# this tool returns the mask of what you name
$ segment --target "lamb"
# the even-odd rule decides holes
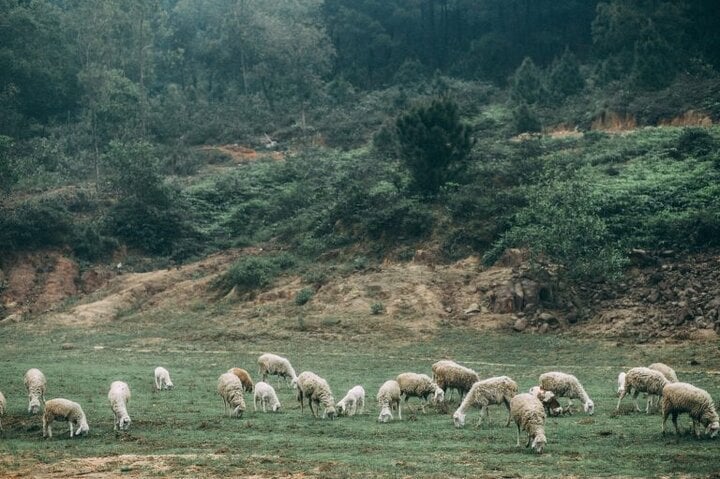
[[[228,405],[233,409],[229,416],[241,418],[246,408],[242,383],[236,375],[228,372],[223,374],[218,378],[217,391],[223,400],[225,413],[227,413]]]
[[[42,421],[43,425],[43,437],[52,437],[52,423],[56,420],[68,421],[70,428],[70,437],[89,433],[89,428],[85,414],[78,403],[62,398],[55,398],[46,402]]]
[[[542,402],[546,412],[546,415],[555,416],[559,416],[564,412],[557,398],[553,392],[544,390],[538,386],[533,386],[528,392],[536,396]]]
[[[504,404],[509,412],[510,408],[510,401],[518,392],[518,387],[517,383],[507,376],[500,376],[491,378],[476,382],[469,391],[460,405],[453,415],[453,420],[456,427],[464,427],[466,414],[470,407],[475,405],[480,407],[480,416],[477,424],[479,427],[482,422],[483,414],[488,415],[488,406],[494,404]],[[510,425],[510,415],[508,415],[506,426]]]
[[[464,396],[480,378],[478,374],[471,369],[458,364],[453,361],[446,360],[442,360],[433,364],[431,368],[433,372],[433,379],[438,385],[447,394],[449,389],[456,389],[460,395],[461,401]]]
[[[4,414],[5,414],[6,404],[6,400],[2,392],[0,392],[0,431],[3,431],[1,419]]]
[[[538,454],[542,453],[547,441],[544,429],[544,425],[546,417],[544,407],[540,400],[535,395],[528,393],[523,393],[517,395],[510,400],[510,415],[517,425],[517,441],[516,446],[520,447],[520,429],[524,430],[528,435],[528,440],[525,447],[532,446],[532,449]]]
[[[276,375],[291,380],[291,384],[294,387],[298,377],[288,359],[271,353],[264,353],[258,359],[259,373],[262,381],[266,381],[267,375]]]
[[[318,410],[321,403],[324,407],[322,417],[326,418],[334,419],[336,415],[334,400],[331,390],[327,382],[317,374],[307,371],[300,374],[295,381],[297,389],[297,399],[300,403],[301,407],[301,413],[304,412],[303,405],[303,399],[307,398],[308,404],[314,417],[317,417],[317,412],[313,410],[312,403],[316,403]]]
[[[39,413],[41,405],[45,403],[46,379],[43,373],[39,369],[31,368],[25,373],[24,380],[25,387],[28,394],[29,401],[28,410],[29,414],[35,414]]]
[[[421,401],[421,407],[423,414],[425,411],[425,404],[428,400],[428,396],[432,395],[432,403],[439,403],[443,401],[444,397],[444,392],[428,375],[408,372],[399,374],[396,379],[399,385],[401,393],[404,397],[406,403],[410,397],[418,397]]]
[[[398,418],[402,420],[400,399],[401,395],[400,387],[397,381],[393,380],[387,380],[380,388],[377,395],[377,400],[381,411],[377,421],[385,423],[393,419],[392,410],[394,406],[398,410]]]
[[[348,416],[352,416],[356,414],[358,407],[360,408],[360,414],[364,413],[365,395],[365,391],[363,387],[359,385],[356,385],[348,391],[348,393],[335,405],[338,415],[342,415],[347,414]]]
[[[553,392],[556,396],[568,398],[568,404],[567,408],[568,412],[572,406],[572,399],[580,399],[583,403],[584,410],[587,414],[592,415],[594,411],[594,404],[576,377],[572,375],[560,372],[549,372],[541,375],[539,379],[541,389]]]
[[[618,377],[618,393],[619,397],[616,409],[619,412],[621,400],[628,394],[632,393],[633,401],[636,410],[640,412],[640,408],[637,402],[637,397],[640,392],[647,393],[648,397],[646,404],[646,414],[649,414],[651,405],[653,401],[653,396],[661,396],[665,385],[670,383],[661,372],[649,368],[641,367],[637,367],[629,370],[627,373],[621,372]]]
[[[241,368],[234,367],[227,371],[236,375],[241,381],[243,385],[244,390],[248,392],[253,392],[254,386],[253,382],[248,372]]]
[[[720,428],[720,421],[711,396],[704,390],[687,383],[676,382],[666,384],[662,393],[661,407],[663,416],[662,433],[665,434],[665,426],[668,416],[672,414],[672,419],[678,438],[680,433],[677,422],[678,415],[687,412],[692,420],[692,429],[696,436],[700,437],[700,432],[696,428],[696,422],[705,427],[705,431],[712,439],[717,435]]]
[[[115,417],[114,426],[114,430],[117,431],[121,430],[124,431],[130,427],[131,419],[127,411],[127,403],[129,402],[131,395],[129,387],[125,382],[119,381],[114,381],[111,385],[108,394],[108,398],[110,405]]]
[[[281,406],[275,391],[271,385],[265,382],[261,381],[254,386],[254,410],[257,411],[257,402],[260,401],[262,405],[263,412],[267,412],[266,408],[268,405],[273,412],[277,412]]]
[[[669,382],[678,382],[678,378],[674,369],[667,365],[663,363],[654,363],[650,365],[647,368],[658,371],[664,375]]]
[[[158,366],[154,371],[155,379],[155,386],[156,390],[168,390],[173,389],[174,386],[170,378],[168,370],[163,367]]]

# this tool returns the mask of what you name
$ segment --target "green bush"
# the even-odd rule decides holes
[[[680,156],[690,156],[698,158],[704,157],[718,149],[720,145],[718,141],[704,128],[691,127],[689,128],[684,128],[677,140],[675,147]]]
[[[0,207],[0,244],[5,252],[32,250],[36,248],[42,248],[65,245],[73,235],[73,224],[71,216],[64,207],[56,202],[36,201],[30,200],[16,204]]]
[[[240,293],[246,293],[269,286],[278,275],[294,266],[295,262],[291,255],[285,253],[275,256],[244,256],[233,263],[230,268],[215,281],[214,286],[223,293],[227,293],[234,288]]]
[[[305,304],[310,301],[314,295],[314,289],[310,288],[304,288],[297,292],[294,301],[296,305],[301,306]]]

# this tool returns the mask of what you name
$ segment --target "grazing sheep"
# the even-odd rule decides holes
[[[24,383],[29,399],[28,412],[32,414],[36,414],[40,412],[41,404],[45,404],[46,379],[43,373],[39,369],[31,368],[24,374]]]
[[[274,389],[270,384],[260,381],[254,386],[254,410],[257,411],[257,402],[260,401],[262,405],[263,412],[267,412],[266,407],[270,407],[271,411],[276,412],[280,409],[281,405]]]
[[[4,416],[6,407],[6,400],[2,392],[0,392],[0,419]],[[1,419],[0,422],[0,431],[2,431],[2,429],[3,431]]]
[[[557,398],[553,392],[544,390],[538,386],[533,386],[528,392],[534,395],[542,402],[544,407],[545,407],[546,415],[554,416],[558,416],[563,414],[563,409],[560,404]]]
[[[661,404],[663,418],[662,431],[665,435],[665,426],[668,416],[672,414],[672,421],[675,427],[677,437],[680,433],[677,422],[678,414],[688,413],[692,420],[692,431],[698,438],[701,432],[696,429],[696,423],[701,424],[705,429],[705,433],[712,438],[716,436],[720,427],[720,421],[711,396],[704,390],[687,383],[678,382],[667,384],[663,390]]]
[[[155,386],[156,390],[168,390],[173,389],[174,386],[170,378],[168,370],[163,367],[158,366],[154,371],[155,381]]]
[[[318,410],[321,403],[324,407],[322,418],[326,418],[334,419],[336,415],[334,400],[331,390],[326,380],[311,372],[305,371],[300,374],[295,381],[297,388],[297,399],[300,403],[301,407],[301,413],[304,412],[303,405],[303,399],[307,398],[308,404],[314,417],[317,417],[317,413],[312,406],[313,402],[317,404]]]
[[[504,404],[509,412],[510,408],[510,401],[518,392],[518,387],[517,383],[507,376],[501,376],[486,379],[475,383],[469,391],[460,405],[453,415],[453,420],[456,427],[463,427],[465,423],[466,414],[470,407],[474,405],[480,407],[480,414],[477,425],[479,426],[482,422],[483,414],[488,415],[488,406],[495,404]],[[510,415],[508,415],[506,426],[510,425]]]
[[[244,390],[248,392],[253,392],[254,388],[253,382],[248,372],[241,368],[234,367],[227,371],[236,375],[241,381],[243,385]]]
[[[291,381],[290,384],[294,386],[297,380],[297,376],[294,369],[288,359],[271,353],[264,353],[258,359],[259,373],[262,381],[266,381],[268,375],[277,375]]]
[[[234,408],[229,416],[241,418],[246,408],[242,383],[238,377],[232,373],[224,373],[218,378],[217,391],[223,400],[224,406],[224,412],[227,413],[228,406]]]
[[[108,395],[108,399],[110,403],[111,410],[113,411],[115,417],[114,426],[115,431],[121,430],[123,431],[129,428],[131,420],[127,411],[127,403],[129,402],[131,395],[129,387],[125,382],[119,381],[114,381],[111,385]]]
[[[410,397],[418,397],[421,401],[421,407],[423,414],[425,411],[425,404],[428,400],[428,396],[432,395],[432,403],[439,403],[443,401],[444,397],[444,392],[428,375],[408,372],[399,374],[396,379],[399,385],[401,393],[404,397],[406,404]]]
[[[541,402],[535,395],[528,393],[523,393],[515,396],[510,402],[510,414],[517,426],[517,441],[516,446],[520,447],[520,429],[524,430],[528,435],[527,447],[531,446],[536,453],[542,453],[547,441],[544,429],[545,417],[545,411]]]
[[[43,425],[43,437],[52,437],[52,425],[55,420],[68,421],[70,428],[70,437],[89,433],[89,428],[85,414],[78,403],[62,398],[55,398],[46,402],[42,421]]]
[[[582,401],[584,410],[587,414],[592,415],[594,411],[594,404],[576,377],[572,375],[560,372],[549,372],[541,375],[539,379],[541,389],[553,392],[558,397],[564,397],[568,398],[567,410],[569,412],[572,406],[572,399],[578,399]]]
[[[359,385],[356,385],[348,391],[348,393],[335,405],[338,415],[345,415],[352,416],[356,414],[358,407],[360,408],[360,414],[364,413],[365,397],[365,391],[363,387]]]
[[[433,379],[444,392],[447,395],[449,389],[454,389],[458,391],[461,401],[464,396],[480,378],[478,374],[473,370],[449,360],[442,360],[433,364],[431,368],[433,373]]]
[[[678,378],[676,373],[673,368],[663,363],[654,363],[650,365],[649,364],[648,368],[659,372],[663,374],[669,382],[678,382]]]
[[[377,421],[385,423],[393,419],[392,411],[393,407],[398,410],[398,418],[402,421],[401,408],[401,403],[400,399],[401,395],[400,387],[397,381],[393,380],[387,380],[380,388],[377,395],[377,400],[381,411]]]
[[[616,409],[619,412],[621,400],[628,394],[632,393],[633,402],[636,410],[640,412],[640,408],[637,402],[637,396],[642,392],[647,393],[648,397],[646,403],[646,414],[649,414],[653,396],[661,397],[664,386],[670,383],[661,372],[648,368],[642,367],[630,368],[627,373],[621,372],[618,377],[618,393],[619,397]]]

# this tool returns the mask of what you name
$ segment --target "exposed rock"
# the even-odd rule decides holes
[[[478,313],[481,311],[480,306],[476,303],[472,303],[468,308],[464,310],[465,315]]]
[[[514,322],[513,326],[513,330],[520,332],[526,330],[529,324],[527,319],[525,318],[519,318]]]

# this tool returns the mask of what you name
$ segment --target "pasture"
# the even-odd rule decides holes
[[[230,340],[154,339],[128,327],[43,331],[21,324],[0,328],[0,389],[9,401],[0,442],[0,469],[3,475],[58,477],[85,475],[92,477],[211,477],[251,475],[255,477],[377,477],[588,476],[706,476],[719,473],[718,440],[696,439],[685,433],[677,442],[674,433],[661,437],[661,415],[631,412],[631,400],[625,399],[620,414],[615,414],[617,374],[621,369],[661,361],[674,366],[681,379],[707,389],[717,401],[720,397],[720,357],[716,343],[640,345],[545,335],[514,335],[445,328],[431,338],[370,344],[363,339],[324,339],[292,334],[282,339],[263,337]],[[533,455],[529,449],[515,447],[515,426],[504,428],[507,412],[503,406],[490,407],[490,421],[476,428],[477,410],[470,412],[465,429],[455,429],[451,416],[458,403],[456,395],[447,408],[420,413],[416,398],[403,407],[403,420],[379,425],[375,395],[380,384],[404,371],[429,372],[432,362],[448,356],[478,371],[482,377],[509,374],[525,391],[536,383],[539,373],[558,369],[576,374],[596,404],[594,417],[580,412],[546,421],[547,446],[544,455]],[[263,352],[274,352],[290,358],[298,373],[309,369],[328,379],[337,401],[355,384],[363,384],[368,394],[365,415],[331,421],[314,419],[306,408],[303,416],[291,388],[272,377],[282,405],[281,413],[253,412],[251,394],[246,394],[248,409],[241,419],[226,418],[215,386],[218,376],[232,366],[245,367],[257,382],[256,358]],[[90,423],[89,436],[70,440],[66,423],[55,423],[53,439],[42,440],[41,417],[26,415],[27,401],[21,377],[29,367],[39,367],[48,378],[48,398],[65,397],[81,403]],[[133,421],[129,432],[116,434],[107,398],[108,385],[119,378],[129,383],[133,394],[128,408]],[[169,369],[176,389],[162,392],[153,391],[153,370],[159,364]],[[679,419],[684,432],[690,425],[688,416]]]

